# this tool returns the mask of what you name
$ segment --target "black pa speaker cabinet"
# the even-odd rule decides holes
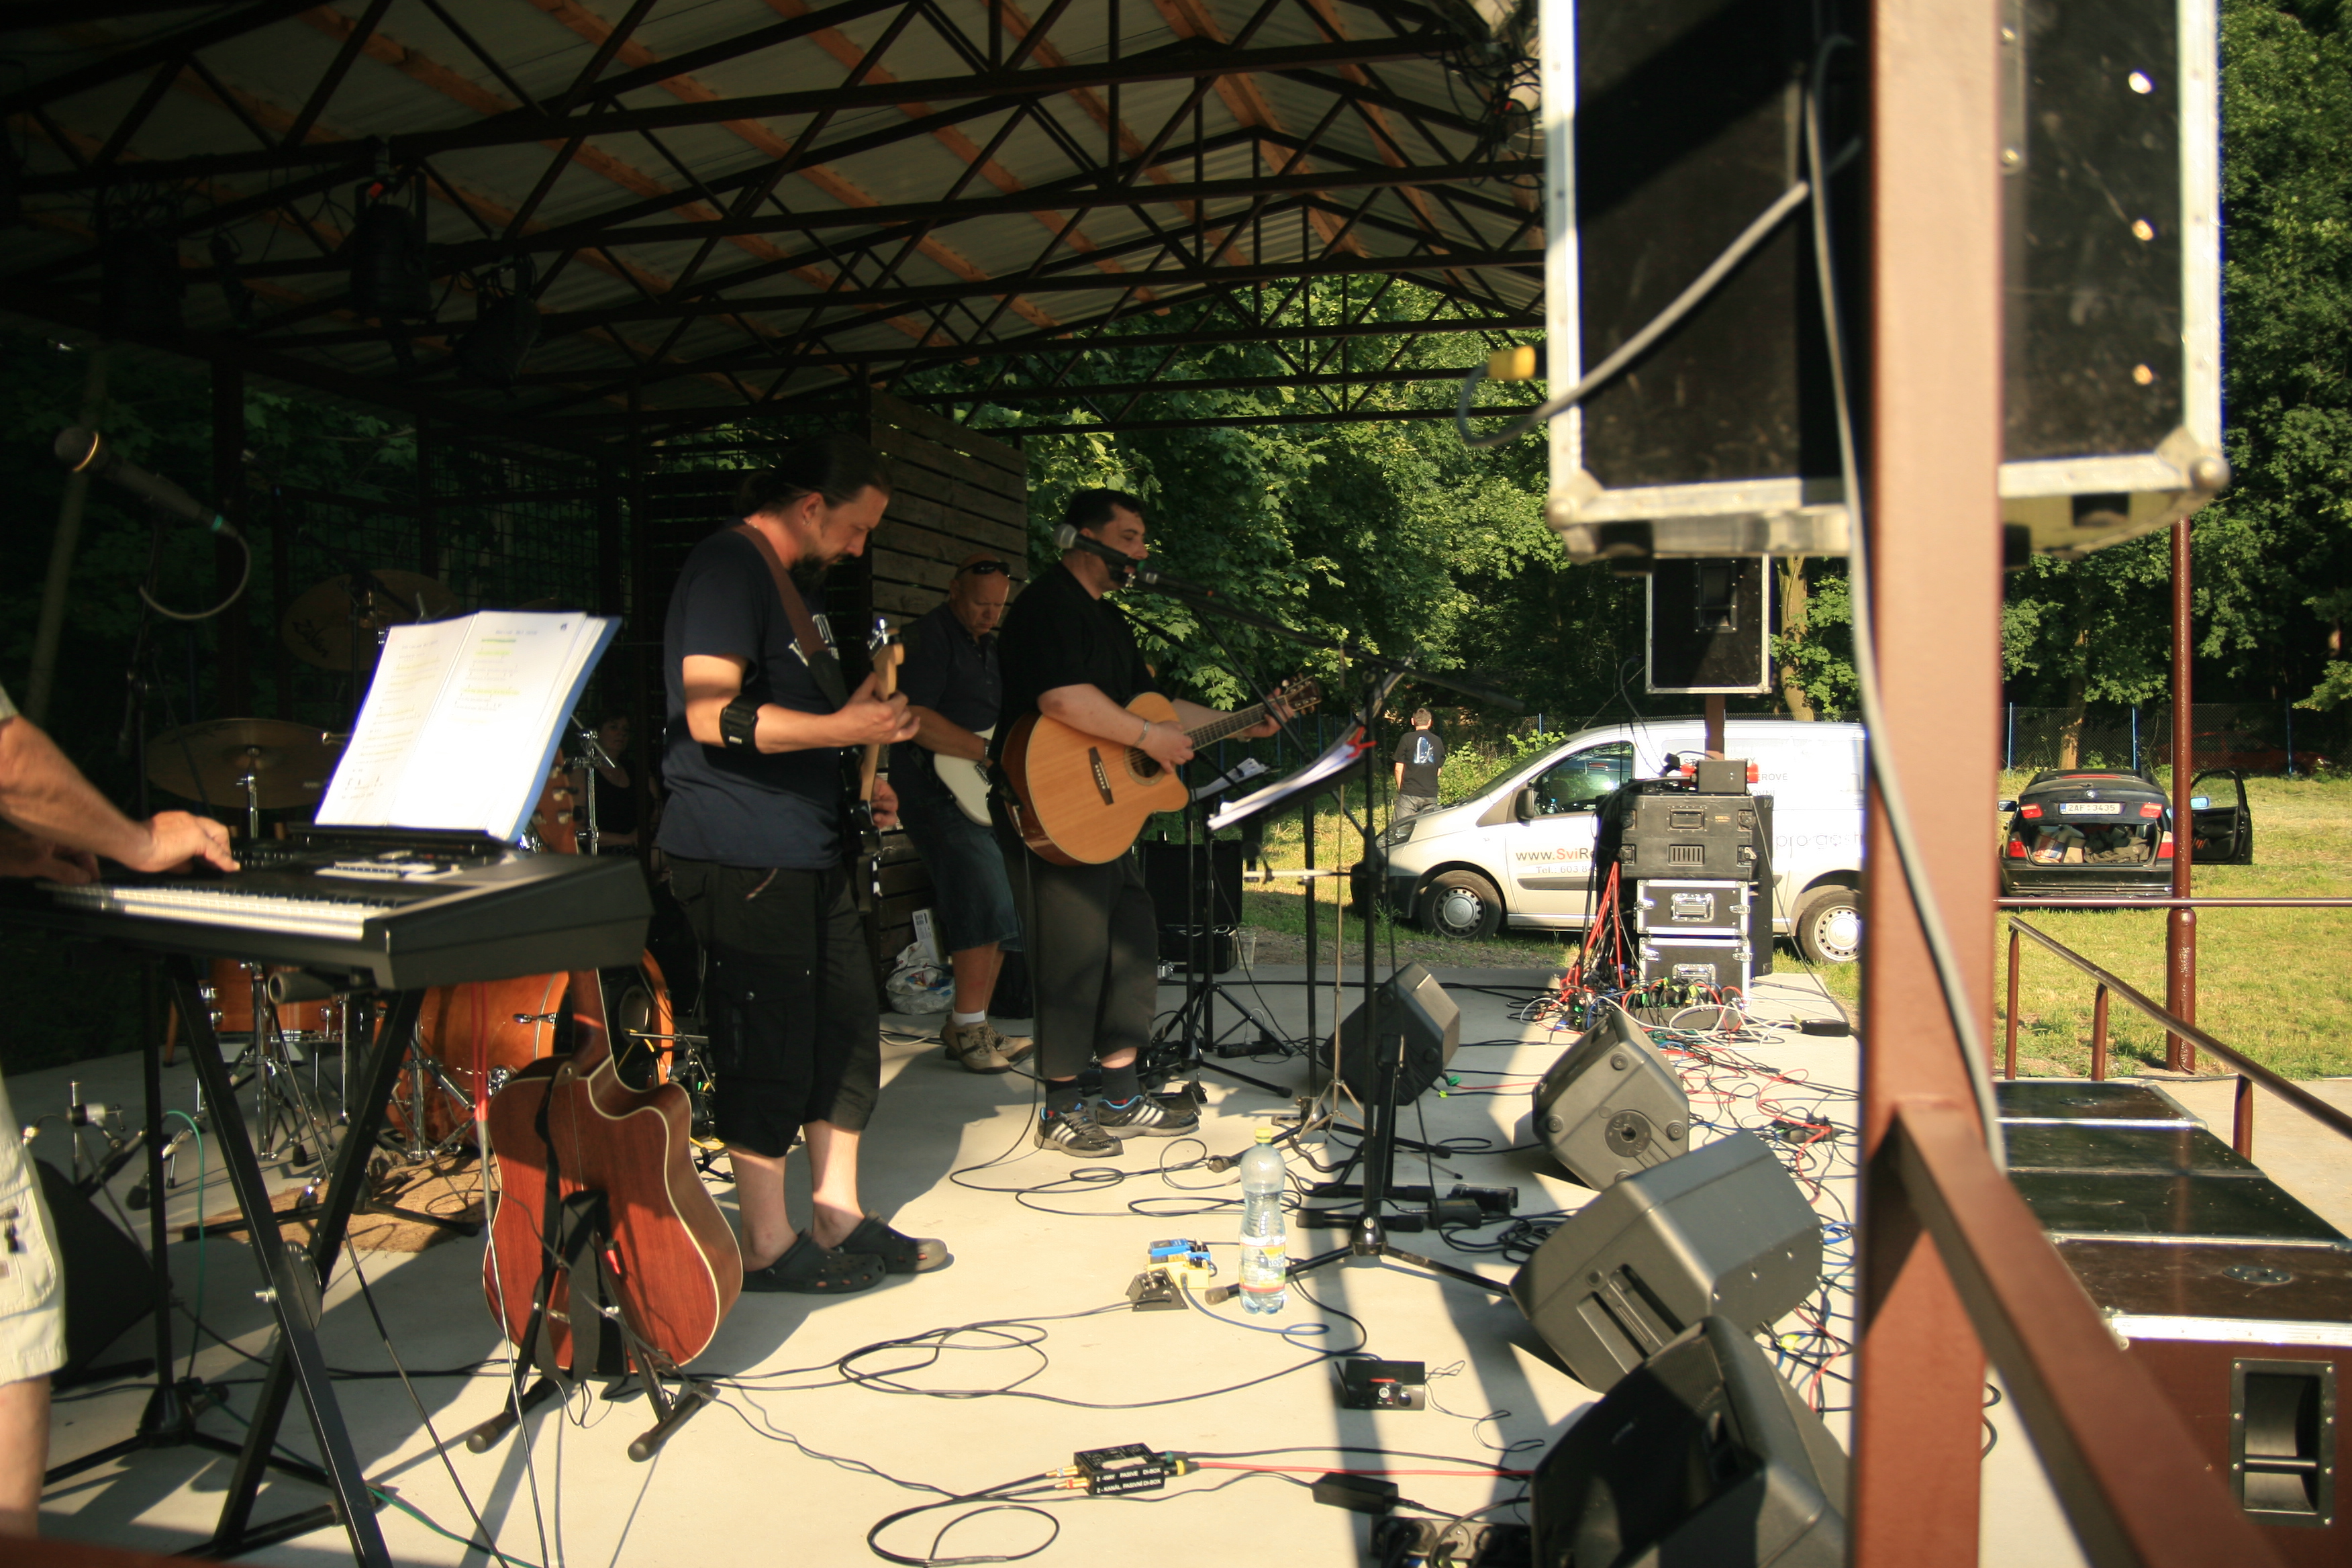
[[[78,1190],[71,1180],[46,1161],[34,1161],[49,1215],[57,1266],[65,1286],[66,1361],[52,1378],[57,1387],[68,1386],[83,1378],[110,1346],[152,1311],[156,1284],[144,1250]]]
[[[1843,1568],[1847,1458],[1823,1425],[1743,1329],[1722,1316],[1709,1316],[1690,1328],[1621,1382],[1567,1430],[1538,1466],[1528,1486],[1536,1568],[1654,1568],[1684,1563],[1719,1568]]]
[[[2009,0],[2002,47],[2005,418],[2001,513],[2016,545],[2065,557],[2165,526],[2229,482],[2221,445],[2216,0],[2123,0],[2053,5]],[[1587,0],[1546,7],[1544,79],[1573,86],[1543,102],[1547,159],[1567,162],[1572,177],[1547,182],[1549,389],[1560,392],[1633,337],[1808,171],[1804,157],[1805,89],[1824,57],[1823,140],[1832,156],[1864,131],[1859,49],[1822,50],[1823,32],[1866,37],[1856,0]],[[1549,521],[1573,560],[1844,553],[1850,550],[1809,210],[1801,204],[1688,315],[1622,374],[1550,424]],[[1848,330],[1864,319],[1865,158],[1851,158],[1830,177],[1832,244]]]
[[[1244,845],[1238,840],[1217,840],[1205,847],[1150,841],[1141,846],[1146,885],[1153,901],[1160,958],[1187,969],[1223,973],[1234,968],[1234,930],[1242,922]]]
[[[1453,1060],[1459,1044],[1460,1010],[1422,963],[1406,965],[1377,990],[1373,1003],[1358,1005],[1338,1029],[1339,1077],[1359,1103],[1372,1104],[1379,1095],[1385,1054],[1395,1050],[1400,1033],[1404,1049],[1398,1076],[1395,1104],[1407,1104],[1425,1091]],[[1380,1035],[1367,1043],[1368,1021],[1377,1011]],[[1318,1056],[1328,1071],[1329,1054],[1328,1045],[1318,1047]]]
[[[1638,1170],[1663,1163],[1689,1150],[1687,1096],[1678,1078],[1649,1041],[1646,1030],[1613,1006],[1603,1019],[1581,1035],[1542,1078],[1534,1094],[1533,1129],[1559,1163],[1586,1186],[1601,1190]]]
[[[1704,1317],[1722,1316],[1745,1328],[1768,1327],[1801,1303],[1819,1285],[1822,1258],[1820,1222],[1789,1173],[1760,1138],[1744,1131],[1620,1179],[1558,1227],[1512,1280],[1511,1294],[1538,1331],[1577,1379],[1596,1391],[1605,1389]]]
[[[1658,561],[1647,581],[1645,690],[1654,694],[1756,694],[1772,689],[1769,661],[1769,563],[1754,556]]]

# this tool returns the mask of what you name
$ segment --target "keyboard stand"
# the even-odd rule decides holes
[[[214,1535],[192,1554],[226,1559],[341,1522],[356,1562],[365,1568],[392,1568],[375,1515],[378,1505],[369,1489],[331,1386],[316,1332],[324,1282],[331,1278],[409,1040],[421,1016],[425,992],[393,993],[385,1022],[365,1056],[364,1080],[354,1101],[346,1089],[349,1126],[335,1153],[324,1205],[316,1212],[313,1237],[306,1251],[285,1243],[209,1017],[197,994],[201,972],[194,959],[174,954],[165,962],[189,1035],[190,1057],[214,1118],[215,1141],[234,1188],[279,1335]],[[299,1390],[334,1498],[331,1503],[256,1525],[250,1518],[291,1395]]]

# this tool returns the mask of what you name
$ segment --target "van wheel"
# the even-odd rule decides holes
[[[1419,922],[1427,930],[1439,934],[1470,940],[1483,940],[1494,936],[1500,927],[1504,910],[1496,888],[1485,877],[1472,870],[1448,870],[1433,879],[1422,897]]]
[[[1843,964],[1856,960],[1861,938],[1861,917],[1857,889],[1835,884],[1816,889],[1803,898],[1792,924],[1791,936],[1802,954],[1814,964]]]

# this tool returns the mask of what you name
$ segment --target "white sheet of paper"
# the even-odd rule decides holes
[[[347,752],[319,811],[321,824],[473,830],[513,839],[537,799],[557,745],[557,732],[614,623],[583,614],[509,611],[393,628]]]
[[[1208,822],[1209,830],[1214,832],[1286,796],[1340,773],[1357,762],[1365,750],[1361,730],[1352,728],[1310,764],[1250,794],[1227,802],[1213,814]]]

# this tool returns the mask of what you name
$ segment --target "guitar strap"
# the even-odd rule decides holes
[[[823,694],[838,710],[848,702],[848,690],[836,657],[817,629],[804,601],[770,541],[754,526],[742,522],[732,531],[746,538],[757,550],[768,570],[790,621],[796,647]]]

